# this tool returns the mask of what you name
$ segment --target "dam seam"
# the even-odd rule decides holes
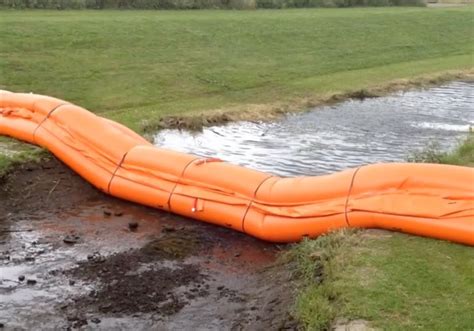
[[[112,175],[108,184],[107,189],[107,193],[110,194],[110,190],[112,182],[115,177],[117,172],[122,165],[125,160],[125,159],[128,154],[134,147],[133,146],[130,150],[125,153],[124,154],[121,159],[116,168],[112,174]]]
[[[351,193],[352,193],[352,188],[353,188],[356,176],[357,175],[359,171],[363,166],[357,167],[353,174],[349,188],[346,199],[344,209],[344,215],[347,226],[349,227],[351,226],[349,221],[348,214],[348,205]]]
[[[171,200],[175,190],[183,177],[188,167],[193,163],[198,160],[200,160],[200,158],[196,158],[188,162],[183,169],[181,173],[169,195],[167,203],[168,209],[169,210],[171,210]]]
[[[274,175],[270,175],[264,179],[256,188],[253,195],[252,199],[250,200],[243,217],[242,220],[241,226],[242,230],[243,233],[247,233],[245,231],[245,220],[249,210],[254,202],[259,189],[265,182],[271,178],[272,178],[276,177]]]
[[[52,108],[45,117],[38,125],[35,129],[33,133],[33,139],[37,144],[36,138],[36,134],[38,129],[44,124],[46,120],[48,120],[51,114],[59,108],[66,105],[70,105],[70,103],[62,103]],[[34,101],[33,108],[35,108],[35,104],[40,100]]]

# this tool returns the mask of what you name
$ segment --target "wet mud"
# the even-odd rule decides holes
[[[274,264],[282,247],[262,242],[236,232],[187,219],[106,196],[89,185],[56,159],[51,158],[39,163],[25,163],[0,179],[0,322],[4,330],[48,330],[69,329],[92,330],[182,330],[194,329],[219,330],[256,330],[297,329],[291,315],[293,300],[289,269]]]

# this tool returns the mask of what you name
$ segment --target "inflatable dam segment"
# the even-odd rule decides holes
[[[76,105],[47,96],[0,91],[0,134],[44,147],[99,190],[119,198],[233,229],[271,242],[294,242],[306,237],[314,237],[332,230],[351,227],[362,228],[377,228],[397,231],[470,245],[474,245],[474,168],[430,164],[396,163],[367,165],[324,176],[284,178],[227,163],[217,159],[207,159],[156,147],[131,130],[117,123],[98,116]]]

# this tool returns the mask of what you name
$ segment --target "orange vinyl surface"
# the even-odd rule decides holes
[[[208,159],[155,147],[143,138],[122,125],[95,115],[80,107],[51,97],[0,91],[0,134],[44,147],[97,188],[113,196],[237,230],[265,240],[276,242],[291,242],[300,240],[305,236],[314,237],[331,230],[348,227],[379,228],[474,245],[474,168],[430,164],[396,163],[368,165],[325,176],[284,178],[234,165],[215,159]]]

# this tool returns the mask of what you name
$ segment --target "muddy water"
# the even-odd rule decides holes
[[[10,236],[2,236],[3,260],[0,264],[0,322],[5,324],[7,330],[49,330],[67,328],[118,330],[169,330],[192,329],[203,326],[207,329],[221,330],[240,323],[247,325],[259,315],[252,309],[260,300],[255,293],[256,288],[260,288],[258,277],[261,268],[273,262],[277,248],[241,235],[138,207],[98,201],[91,201],[80,206],[82,211],[75,210],[42,219],[17,221],[8,228]],[[163,313],[142,312],[134,306],[138,300],[132,299],[119,305],[110,312],[104,313],[94,307],[95,301],[85,301],[95,292],[99,292],[100,303],[109,303],[107,293],[101,294],[99,283],[87,281],[96,278],[106,285],[130,273],[139,273],[155,266],[156,275],[171,270],[187,273],[186,266],[197,266],[189,276],[193,279],[199,276],[199,281],[187,283],[174,282],[170,289],[177,297],[178,309]],[[116,277],[102,277],[102,271],[88,270],[87,262],[79,267],[85,271],[74,272],[72,278],[66,270],[72,270],[98,252],[106,259],[112,256],[119,257],[118,262],[123,264]],[[162,249],[166,252],[186,253],[184,258],[156,258],[140,260],[144,254],[139,249],[157,238],[164,238]],[[126,285],[130,287],[132,295],[143,296],[151,293],[141,293],[143,288],[133,280]],[[64,243],[63,239],[72,233],[78,236],[78,242],[73,245]],[[118,210],[123,216],[104,216],[104,210]],[[136,231],[130,231],[128,225],[131,221],[139,223]],[[154,284],[149,284],[144,288],[150,292],[155,290]],[[127,295],[117,286],[118,295]],[[130,248],[137,253],[127,257]],[[135,267],[133,259],[139,261],[139,267]],[[106,260],[100,263],[110,269]],[[151,278],[139,282],[151,282],[155,280]],[[92,321],[99,318],[100,323],[95,325]],[[27,285],[29,280],[35,280],[35,284]],[[25,281],[18,281],[21,276],[25,277]],[[90,310],[81,303],[90,305]]]
[[[294,328],[289,312],[291,304],[291,285],[284,270],[270,268],[281,247],[256,240],[242,234],[107,197],[91,187],[55,159],[38,165],[25,165],[0,182],[0,322],[5,330],[44,330],[71,329],[94,330],[266,330]],[[284,175],[319,174],[365,163],[403,160],[408,152],[422,147],[433,139],[447,148],[466,132],[473,121],[473,85],[459,82],[425,91],[410,92],[377,99],[353,100],[304,114],[291,115],[274,123],[236,123],[225,126],[207,128],[199,134],[165,130],[156,136],[156,144],[206,156],[218,156],[225,160]]]
[[[163,130],[154,137],[156,145],[199,155],[217,157],[230,162],[281,175],[317,175],[369,163],[403,161],[409,153],[423,148],[431,142],[437,142],[443,148],[449,148],[468,132],[470,126],[474,126],[474,83],[455,82],[450,84],[425,90],[400,93],[385,97],[361,100],[351,100],[330,106],[321,107],[311,112],[289,115],[279,121],[268,123],[243,122],[220,126],[204,128],[202,133],[192,133],[175,130]]]
[[[67,329],[96,330],[177,330],[200,329],[212,330],[243,329],[272,329],[274,325],[287,325],[291,288],[286,284],[277,285],[281,280],[279,270],[268,269],[280,248],[229,230],[186,219],[105,196],[90,186],[55,159],[39,164],[26,165],[0,181],[0,324],[6,330],[50,330]],[[272,277],[280,277],[270,282]]]

